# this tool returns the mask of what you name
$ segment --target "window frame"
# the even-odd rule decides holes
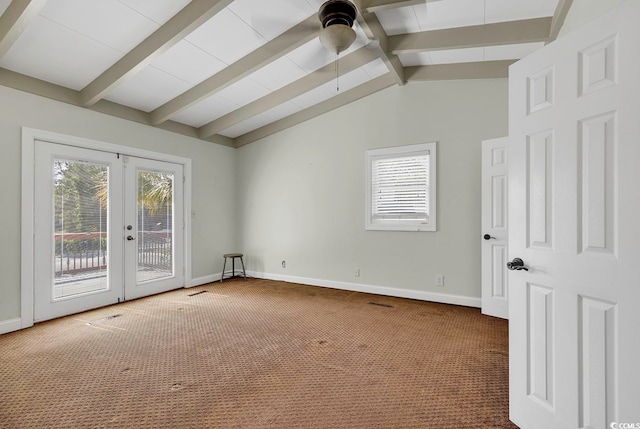
[[[437,202],[436,194],[437,190],[437,142],[416,144],[367,150],[365,155],[366,163],[365,230],[396,231],[433,232],[437,230],[436,224]],[[372,168],[374,160],[389,159],[422,155],[427,155],[429,168],[428,173],[428,221],[407,219],[379,220],[373,220],[373,185]]]

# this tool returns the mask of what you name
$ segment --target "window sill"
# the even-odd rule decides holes
[[[421,232],[435,232],[436,230],[435,225],[397,225],[399,224],[391,225],[369,224],[365,226],[365,230],[376,231],[388,231]]]

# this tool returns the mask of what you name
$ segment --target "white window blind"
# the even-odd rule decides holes
[[[372,220],[400,220],[404,219],[428,221],[429,205],[429,154],[414,156],[398,157],[383,159],[374,159],[372,167]]]
[[[436,142],[368,150],[366,154],[367,166],[366,229],[371,230],[420,231],[436,231]]]

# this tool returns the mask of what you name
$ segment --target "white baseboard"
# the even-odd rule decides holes
[[[21,318],[13,318],[15,319],[11,319],[4,321],[0,321],[0,334],[3,334],[19,330],[22,328]]]
[[[326,280],[257,272],[247,271],[247,275],[251,277],[315,286],[325,287],[343,290],[419,300],[472,307],[481,308],[481,299],[472,297],[437,293],[385,287],[355,283],[342,282]],[[22,322],[20,318],[15,318],[4,321],[0,321],[0,334],[16,331],[22,329]],[[193,287],[214,282],[219,281],[221,277],[221,272],[209,275],[192,279],[189,287]]]
[[[221,273],[217,273],[213,274],[197,278],[193,278],[191,281],[191,285],[187,287],[193,287],[205,284],[214,282],[219,281],[221,277]]]
[[[217,273],[193,279],[192,278],[190,286],[185,286],[188,288],[197,286],[209,283],[216,282],[220,281],[222,273]],[[242,276],[242,271],[236,270],[235,276]],[[229,278],[231,271],[227,270],[225,273],[226,276],[225,279]],[[247,271],[246,274],[249,278],[250,275],[249,271]]]
[[[277,274],[253,272],[248,271],[247,275],[252,277],[286,282],[325,287],[344,290],[411,299],[472,307],[481,308],[481,298],[437,293],[394,288],[356,283],[342,282],[327,280],[281,275]]]

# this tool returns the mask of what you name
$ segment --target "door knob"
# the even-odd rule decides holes
[[[514,258],[514,259],[506,264],[508,269],[511,270],[522,270],[527,271],[529,270],[527,266],[525,266],[523,260],[520,258]]]
[[[488,234],[484,234],[484,237],[483,235],[484,240],[487,240],[494,239],[496,238]]]
[[[129,241],[135,240],[136,239],[132,236],[130,235],[125,238]]]

